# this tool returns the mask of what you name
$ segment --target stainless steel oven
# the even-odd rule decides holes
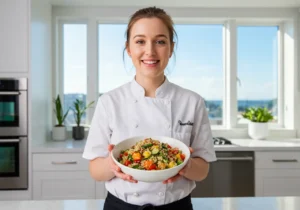
[[[254,188],[255,184],[254,175],[254,151],[216,151],[217,161],[210,164],[210,170],[208,175],[206,179],[201,182],[196,182],[196,187],[192,193],[192,197],[251,197],[255,196]]]
[[[0,190],[26,190],[28,187],[28,141],[27,137],[18,137],[20,138],[12,137],[0,137]]]
[[[11,79],[8,78],[4,79],[0,79],[0,136],[27,136],[28,113],[27,108],[27,79],[25,78],[15,79]]]

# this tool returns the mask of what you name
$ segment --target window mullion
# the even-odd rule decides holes
[[[54,85],[53,97],[56,98],[58,94],[60,95],[60,99],[63,105],[64,97],[64,38],[63,40],[64,34],[64,24],[61,20],[57,20],[57,26],[55,31],[58,32],[54,35],[56,36],[58,41],[56,46],[55,47],[56,53],[54,54],[58,56],[56,57],[55,62],[55,68],[53,78],[53,87]],[[56,122],[56,117],[53,117],[53,123],[55,126]],[[55,105],[53,104],[53,111]]]
[[[95,101],[94,105],[89,109],[87,111],[87,117],[86,124],[90,124],[96,106],[98,95],[98,42],[98,38],[97,23],[96,19],[92,18],[91,17],[88,21],[87,30],[87,95],[86,100],[87,98],[87,103],[90,103],[91,101]]]
[[[284,54],[283,49],[284,33],[283,28],[283,24],[279,24],[278,29],[278,88],[278,102],[277,100],[278,105],[277,110],[278,108],[278,121],[279,127],[284,127],[284,84],[284,79],[283,62]]]
[[[237,81],[237,37],[236,20],[228,20],[224,25],[224,65],[225,75],[224,73],[225,81],[225,85],[224,92],[225,90],[224,99],[224,113],[223,111],[224,124],[227,129],[230,129],[236,127],[237,121],[237,85],[236,87]]]

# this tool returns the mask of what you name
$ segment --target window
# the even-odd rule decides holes
[[[63,27],[63,77],[63,85],[64,111],[66,111],[69,107],[73,107],[73,102],[77,99],[83,100],[86,105],[87,83],[87,33],[87,28],[86,24],[64,24]],[[74,113],[72,109],[71,109],[64,123],[67,125],[75,124]],[[81,124],[84,124],[86,120],[86,116],[85,113],[82,117]]]
[[[98,41],[99,39],[98,45],[99,53],[98,57],[99,79],[99,94],[104,93],[120,86],[134,79],[135,70],[131,61],[125,50],[124,55],[124,62],[123,59],[123,53],[125,46],[126,39],[125,37],[125,33],[127,25],[123,24],[99,24],[98,29]]]
[[[174,56],[173,54],[171,65],[168,66],[167,72],[169,72],[168,77],[170,81],[183,87],[196,92],[202,96],[205,100],[211,124],[223,124],[223,47],[223,31],[223,25],[176,25],[175,27],[178,37],[177,47],[175,49],[176,62],[174,66]]]
[[[285,82],[295,75],[294,57],[293,53],[294,45],[293,35],[287,29],[292,30],[295,25],[282,23],[282,27],[273,23],[258,26],[248,24],[242,25],[242,20],[225,20],[223,24],[200,24],[193,22],[180,22],[174,26],[179,39],[175,41],[175,53],[171,58],[165,72],[170,81],[192,91],[196,92],[204,98],[208,112],[211,125],[222,125],[212,127],[218,135],[228,129],[230,135],[234,128],[245,127],[248,121],[241,117],[241,113],[250,107],[266,107],[275,116],[271,128],[281,128],[294,129],[294,120],[290,120],[294,115],[294,108],[284,109],[282,108],[293,103],[294,95],[288,93],[295,90]],[[76,99],[82,99],[86,105],[86,99],[97,102],[98,96],[133,80],[135,73],[135,69],[131,59],[124,50],[126,40],[125,33],[127,24],[115,22],[99,23],[96,18],[94,23],[72,22],[68,21],[63,22],[59,35],[61,44],[58,59],[63,58],[60,62],[61,71],[59,71],[59,92],[63,97],[64,109],[71,107]],[[84,114],[82,124],[87,123],[92,119],[94,108],[87,110],[88,120]],[[69,126],[75,123],[72,109],[64,123]],[[87,83],[88,78],[92,78],[93,82]],[[89,45],[94,47],[88,49]],[[224,95],[230,92],[227,97]]]
[[[237,29],[237,55],[238,69],[237,73],[238,79],[237,91],[238,123],[245,123],[247,121],[241,117],[241,113],[247,108],[252,107],[266,107],[274,116],[274,122],[277,122],[278,110],[278,34],[278,26],[239,26]]]

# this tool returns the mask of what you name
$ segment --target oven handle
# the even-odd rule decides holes
[[[224,161],[253,161],[253,157],[249,156],[244,156],[246,157],[217,157],[217,160]]]
[[[0,143],[9,143],[16,142],[20,142],[20,140],[18,139],[0,139]]]
[[[0,95],[20,95],[21,93],[22,92],[13,91],[15,92],[11,91],[13,92],[0,92]]]
[[[52,164],[55,165],[59,165],[72,164],[77,164],[77,161],[72,161],[60,162],[52,161]]]

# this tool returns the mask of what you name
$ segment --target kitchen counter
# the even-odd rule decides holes
[[[208,210],[270,210],[300,210],[300,197],[246,197],[244,198],[192,198],[192,201],[194,210],[199,210],[203,209]],[[0,201],[1,210],[42,210],[40,209],[49,210],[99,210],[103,209],[104,200],[50,200],[46,201]]]
[[[241,139],[229,139],[234,145],[215,145],[215,150],[218,151],[300,151],[300,139],[289,139],[273,139],[263,140]],[[33,144],[32,153],[82,153],[86,142],[86,140],[75,140],[69,139],[65,141],[47,141],[41,144]]]

